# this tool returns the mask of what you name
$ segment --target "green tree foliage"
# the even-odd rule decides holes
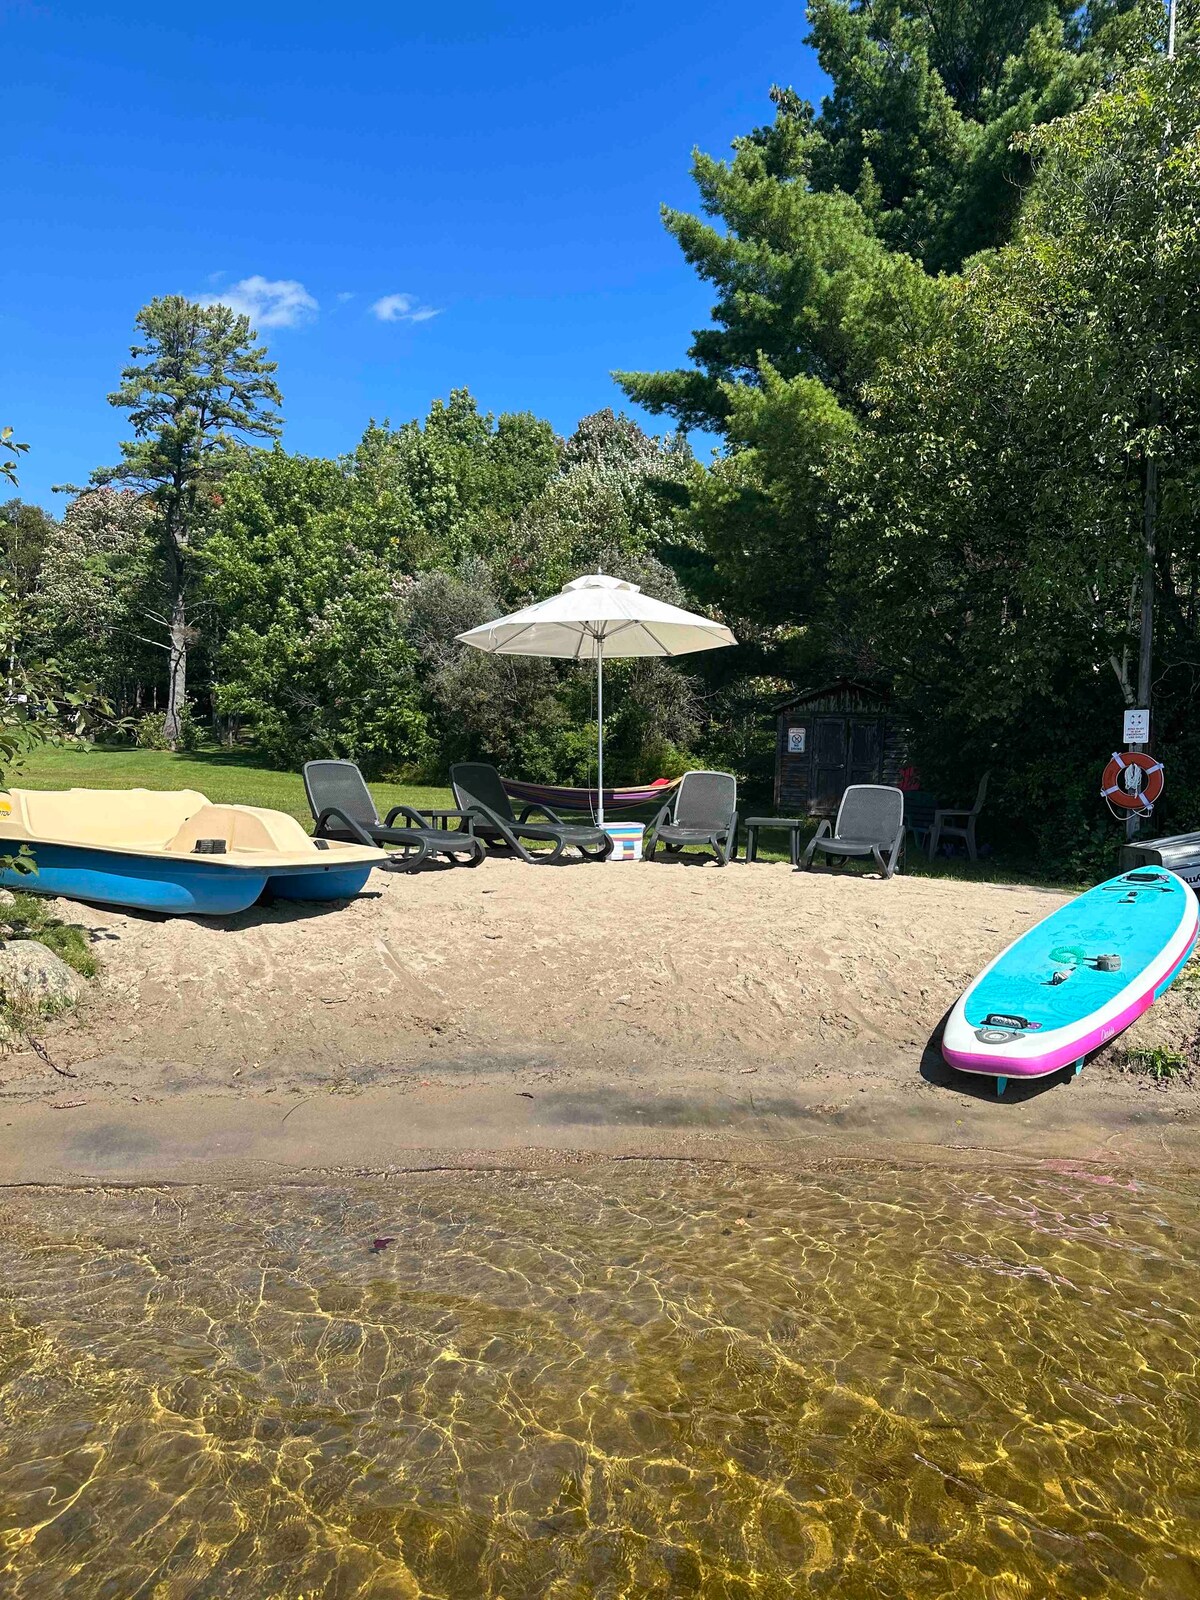
[[[155,509],[151,500],[131,489],[101,488],[82,492],[72,500],[61,523],[51,523],[45,537],[36,581],[27,593],[31,648],[40,656],[54,658],[72,680],[103,683],[108,697],[125,711],[140,710],[144,688],[158,682],[160,671],[158,641],[144,637],[147,614],[157,602],[157,550],[154,533]]]
[[[1187,74],[1138,67],[1162,44],[1159,8],[1119,0],[1079,9],[1042,0],[997,5],[810,0],[811,38],[833,85],[819,112],[787,90],[774,90],[775,121],[736,141],[729,162],[695,155],[701,215],[666,211],[665,224],[716,295],[712,325],[694,334],[687,366],[673,372],[617,374],[629,394],[651,409],[722,434],[726,451],[692,487],[683,538],[696,591],[731,614],[765,670],[807,682],[842,671],[893,677],[911,712],[927,777],[950,793],[993,764],[1022,720],[1049,718],[1070,699],[1075,730],[1129,694],[1145,462],[1155,459],[1161,476],[1159,579],[1170,648],[1168,679],[1194,657],[1190,541],[1179,525],[1191,486],[1193,393],[1185,333],[1197,263],[1185,203],[1196,91]],[[1041,805],[1063,788],[1049,768],[1036,777]]]
[[[278,437],[282,422],[273,408],[281,399],[264,347],[256,345],[248,318],[221,305],[201,306],[176,295],[153,300],[136,317],[143,342],[132,346],[133,363],[123,370],[121,387],[108,397],[112,405],[128,411],[135,438],[122,444],[122,463],[94,474],[95,483],[132,485],[154,500],[161,555],[162,608],[146,619],[165,631],[168,660],[165,734],[172,743],[178,737],[186,704],[188,651],[197,634],[189,616],[193,549],[218,498],[220,483],[249,440]]]
[[[664,222],[699,275],[715,286],[714,326],[696,332],[688,354],[695,366],[671,372],[615,374],[629,396],[653,411],[673,415],[682,427],[725,430],[732,402],[730,384],[759,384],[764,365],[787,380],[804,375],[819,381],[848,402],[882,355],[901,347],[920,303],[925,273],[911,258],[891,252],[854,196],[814,189],[811,166],[822,142],[812,126],[811,108],[782,95],[775,123],[734,142],[734,159],[727,164],[697,152],[692,166],[704,213],[719,220],[712,224],[683,212],[664,210]]]
[[[553,591],[582,572],[600,569],[616,571],[618,565],[661,551],[679,536],[680,511],[689,491],[703,476],[682,437],[650,438],[632,421],[606,410],[584,418],[562,448],[559,471],[478,551],[489,559],[495,572],[501,610]]]
[[[810,0],[810,39],[834,85],[819,114],[789,89],[774,88],[775,121],[735,141],[729,163],[695,152],[692,169],[705,217],[664,207],[663,222],[699,275],[715,286],[714,326],[695,332],[688,354],[693,366],[670,372],[616,374],[629,395],[652,410],[673,414],[682,426],[726,430],[733,383],[759,384],[764,363],[785,380],[805,374],[825,384],[849,405],[876,365],[913,336],[910,320],[922,298],[917,262],[932,270],[955,268],[972,252],[1003,243],[1010,233],[1031,159],[1013,136],[1077,107],[1105,79],[1135,26],[1130,0],[1080,10],[1059,0],[934,0],[918,6],[898,0]]]
[[[506,772],[519,773],[532,781],[596,782],[595,674],[573,661],[479,653],[457,643],[457,635],[504,612],[490,567],[478,558],[451,572],[434,570],[420,576],[405,599],[405,630],[421,657],[423,683],[436,720],[436,745],[444,761],[466,758],[489,759]],[[631,781],[681,772],[702,723],[698,683],[672,663],[649,659],[612,662],[606,669],[606,752],[616,770]],[[653,556],[629,557],[613,552],[607,569],[671,604],[684,604],[686,598],[672,571]]]
[[[9,579],[17,594],[28,594],[36,584],[44,549],[57,524],[54,518],[41,508],[14,498],[0,505],[0,568]]]
[[[349,756],[371,773],[389,766],[420,763],[426,749],[427,725],[415,673],[416,657],[400,630],[400,605],[407,585],[388,559],[395,523],[371,517],[374,484],[334,462],[292,457],[279,450],[252,459],[228,479],[219,516],[203,550],[206,595],[220,610],[223,630],[213,697],[219,711],[245,720],[266,756],[286,766],[314,756]]]
[[[20,770],[23,755],[34,745],[68,736],[89,734],[110,720],[110,706],[93,684],[72,683],[56,658],[32,654],[29,641],[34,629],[29,591],[29,575],[34,566],[27,537],[32,527],[35,545],[58,526],[42,512],[30,519],[25,513],[37,511],[14,500],[4,507],[4,550],[9,571],[0,571],[0,668],[4,675],[0,701],[0,787],[6,787]],[[20,870],[32,869],[25,847],[15,855],[3,859]],[[16,484],[16,472],[8,469],[1,474]],[[11,447],[14,457],[26,447]]]
[[[1007,240],[1032,171],[1029,153],[1017,135],[1075,110],[1110,77],[1138,25],[1131,0],[1082,7],[1060,0],[940,0],[918,5],[902,0],[865,4],[860,0],[809,0],[810,38],[833,87],[813,125],[818,140],[811,168],[815,188],[856,195],[883,240],[937,270],[956,270],[969,255]]]
[[[840,509],[841,458],[854,447],[857,420],[821,381],[802,375],[786,380],[764,363],[761,388],[729,384],[730,411],[726,429],[732,448],[698,484],[693,501],[693,522],[711,562],[710,590],[735,617],[776,630],[785,630],[793,642],[792,658],[801,639],[808,655],[826,650],[834,600],[829,570],[831,544]]]
[[[213,695],[222,714],[239,717],[270,756],[286,764],[321,753],[349,754],[370,769],[443,768],[446,760],[473,752],[537,778],[584,778],[595,749],[591,677],[573,665],[482,656],[457,644],[456,633],[561,585],[589,567],[628,573],[652,591],[682,602],[678,580],[655,555],[674,535],[681,511],[671,496],[700,470],[680,440],[650,440],[634,424],[607,411],[586,419],[564,444],[545,423],[522,413],[492,418],[464,391],[456,391],[421,423],[369,427],[356,451],[340,462],[302,460],[275,450],[230,475],[201,553],[205,596],[221,633]],[[698,724],[694,686],[671,666],[647,661],[615,669],[612,750],[632,777],[673,763]]]
[[[562,446],[549,424],[526,413],[503,414],[498,418],[482,412],[466,389],[456,389],[447,401],[435,400],[425,420],[407,422],[397,429],[372,423],[353,456],[351,468],[362,483],[361,505],[390,522],[393,541],[390,559],[404,571],[457,562],[491,550],[505,527],[558,471]]]
[[[1194,292],[1200,261],[1200,59],[1190,54],[1131,70],[1116,87],[1035,138],[1039,167],[1014,244],[976,261],[964,277],[942,285],[937,334],[882,371],[871,390],[872,424],[862,432],[852,489],[858,500],[839,548],[847,594],[864,593],[859,629],[909,704],[921,769],[946,784],[993,764],[1011,815],[1025,819],[1047,852],[1068,835],[1110,843],[1095,796],[1095,779],[1115,737],[1121,707],[1133,703],[1146,464],[1153,458],[1159,473],[1156,585],[1155,743],[1171,769],[1162,821],[1194,826],[1200,803],[1200,741],[1194,727],[1195,668],[1200,642],[1200,538],[1193,510],[1200,462],[1200,319]]]

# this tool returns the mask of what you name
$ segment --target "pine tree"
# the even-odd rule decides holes
[[[1105,0],[1081,9],[1070,0],[889,0],[809,0],[809,39],[833,85],[819,112],[788,88],[772,89],[775,121],[735,141],[729,163],[696,151],[692,163],[702,211],[717,223],[664,207],[663,222],[699,275],[717,288],[712,327],[696,331],[688,355],[694,366],[667,372],[614,374],[631,398],[683,425],[724,431],[734,401],[723,385],[762,382],[762,372],[818,379],[844,404],[893,349],[888,320],[903,323],[924,272],[956,271],[970,253],[1007,243],[1032,163],[1019,133],[1075,109],[1111,75],[1137,25],[1131,0]]]
[[[108,397],[111,404],[129,412],[135,438],[121,444],[123,462],[92,475],[98,484],[127,483],[152,498],[156,508],[165,602],[163,611],[149,619],[166,631],[168,658],[168,695],[164,733],[172,744],[179,736],[186,703],[187,654],[196,636],[188,616],[195,545],[220,480],[251,439],[279,437],[283,420],[271,407],[282,402],[264,346],[257,346],[248,318],[222,305],[201,306],[176,295],[155,299],[140,311],[135,322],[145,341],[132,347],[133,363],[123,370],[121,387]]]

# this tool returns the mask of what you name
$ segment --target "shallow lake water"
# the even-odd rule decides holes
[[[842,1600],[1200,1596],[1200,1190],[1069,1166],[959,1170],[832,1165],[794,1176],[684,1163],[620,1163],[563,1174],[450,1174],[276,1189],[8,1190],[0,1207],[0,1592],[9,1600],[278,1600],[412,1597],[738,1597],[828,1594]]]

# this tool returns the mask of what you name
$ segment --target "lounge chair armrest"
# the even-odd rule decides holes
[[[949,819],[958,818],[964,818],[968,819],[976,813],[970,808],[961,809],[937,809],[933,814],[934,823],[940,821],[944,822]]]
[[[673,799],[664,804],[656,815],[647,827],[646,832],[649,833],[656,831],[667,819],[672,809]]]
[[[518,825],[526,823],[534,813],[540,812],[553,824],[560,826],[565,825],[562,818],[549,806],[538,802],[533,802],[526,805],[517,816]]]
[[[314,827],[314,837],[319,838],[324,836],[324,831],[331,820],[336,822],[362,845],[372,847],[374,842],[368,833],[355,821],[338,808],[330,806],[323,809],[317,817]]]
[[[511,825],[485,805],[477,802],[457,814],[472,827],[479,825],[502,832],[510,829]]]
[[[430,824],[423,814],[408,805],[402,803],[394,806],[389,810],[384,820],[384,827],[392,828],[397,817],[403,815],[417,828],[428,828]]]
[[[833,837],[833,829],[830,821],[827,817],[819,823],[816,831],[813,837],[813,842],[820,839]]]

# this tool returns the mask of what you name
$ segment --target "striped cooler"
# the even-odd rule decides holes
[[[607,859],[610,862],[641,861],[643,852],[644,824],[623,822],[613,823],[606,822],[603,826],[606,833],[612,838],[615,847]]]

